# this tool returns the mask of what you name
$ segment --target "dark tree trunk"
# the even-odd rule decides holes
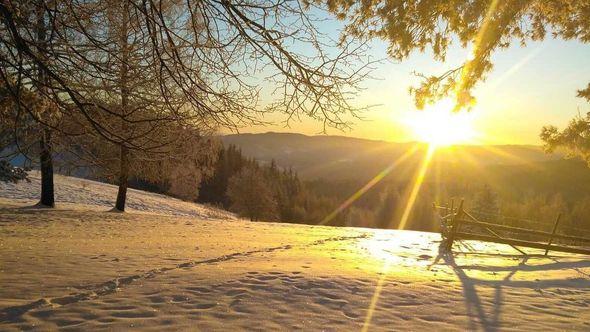
[[[118,185],[118,191],[115,209],[122,212],[125,210],[126,196],[128,186],[129,168],[129,153],[128,148],[122,145],[120,149],[120,169]]]
[[[123,13],[120,40],[120,42],[122,61],[120,71],[121,114],[122,116],[121,123],[121,131],[123,134],[127,133],[127,129],[126,118],[128,107],[129,88],[127,84],[129,50],[128,45],[128,40],[129,2],[123,2]],[[129,151],[124,142],[120,146],[120,162],[118,188],[118,192],[115,207],[118,211],[124,212],[125,208],[127,188],[128,188],[129,166]]]
[[[51,133],[49,129],[45,128],[40,131],[41,136],[40,141],[40,159],[41,181],[41,195],[40,204],[47,207],[55,207],[53,172],[52,147],[51,140]],[[37,24],[37,39],[39,43],[39,49],[44,50],[46,46],[46,37],[45,10],[43,3],[39,1],[36,6]],[[39,83],[38,90],[42,95],[45,88],[42,83],[44,83],[47,79],[46,73],[39,66],[38,71],[38,77]]]
[[[53,166],[51,142],[51,133],[47,130],[43,130],[42,133],[40,143],[40,159],[41,181],[41,195],[40,204],[47,207],[55,207],[53,172]]]

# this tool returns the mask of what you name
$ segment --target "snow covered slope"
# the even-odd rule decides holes
[[[206,218],[236,219],[231,213],[192,202],[187,202],[164,195],[133,189],[128,189],[127,203],[126,207],[133,211],[156,212],[160,214],[191,216]],[[57,204],[67,206],[71,204],[85,205],[92,209],[105,207],[111,209],[114,205],[117,193],[117,186],[80,178],[58,175],[54,179]],[[0,199],[7,199],[20,201],[26,204],[35,204],[40,198],[40,173],[33,170],[30,174],[31,183],[21,182],[17,184],[0,182]]]
[[[0,330],[38,329],[103,330],[200,330],[207,331],[240,330],[315,330],[338,331],[367,329],[373,331],[408,330],[543,330],[590,330],[590,257],[557,253],[545,258],[540,251],[526,249],[531,255],[524,257],[508,246],[469,241],[457,242],[452,255],[439,252],[439,234],[417,232],[325,227],[215,219],[205,213],[201,216],[184,206],[184,216],[148,212],[111,213],[102,208],[63,203],[55,210],[26,208],[27,201],[4,198],[0,202]],[[135,192],[136,201],[153,204],[149,209],[160,212],[159,203],[172,210],[180,202]],[[78,191],[83,195],[99,197],[101,193]]]

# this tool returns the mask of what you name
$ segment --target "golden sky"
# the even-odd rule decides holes
[[[551,124],[562,128],[576,114],[590,112],[590,105],[576,96],[576,90],[583,88],[590,82],[590,46],[578,42],[551,39],[541,42],[535,42],[523,47],[517,44],[498,52],[493,56],[495,67],[484,82],[480,83],[474,92],[478,102],[469,116],[476,136],[463,143],[476,144],[540,144],[539,133],[542,126]],[[435,62],[429,53],[414,53],[405,61],[398,63],[387,61],[377,66],[372,74],[376,78],[367,80],[362,87],[366,89],[353,101],[359,105],[378,105],[363,113],[364,120],[351,119],[354,123],[351,129],[346,131],[328,129],[328,134],[398,142],[421,140],[420,136],[407,123],[417,116],[412,97],[408,94],[408,88],[419,81],[411,72],[438,75],[462,62],[467,56],[469,51],[456,47],[450,49],[445,63]],[[288,128],[280,121],[285,118],[280,115],[270,115],[265,118],[278,124],[269,126],[256,126],[241,128],[239,132],[294,132],[312,135],[321,133],[323,124],[307,119],[291,122]],[[386,58],[386,43],[374,41],[370,53],[377,58]]]

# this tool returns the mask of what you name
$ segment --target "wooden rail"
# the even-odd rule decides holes
[[[457,209],[454,208],[454,202],[446,206],[437,206],[433,203],[433,208],[437,211],[441,224],[441,233],[447,250],[451,249],[454,241],[459,239],[474,240],[499,243],[511,245],[517,250],[524,254],[525,253],[515,246],[545,249],[545,256],[550,250],[580,254],[590,255],[590,238],[558,234],[557,231],[559,224],[560,216],[558,216],[553,226],[552,232],[548,232],[504,225],[481,221],[468,212],[464,210],[463,201],[461,201]],[[538,242],[522,239],[512,238],[519,235],[524,235],[542,237],[548,240],[545,242]],[[583,246],[578,246],[559,244],[554,244],[554,240],[559,240],[572,241],[578,244],[582,242]],[[491,235],[471,232],[464,230],[465,226],[474,226]],[[495,231],[511,232],[511,237],[503,237]]]
[[[455,234],[455,239],[474,240],[499,243],[511,245],[549,250],[567,252],[581,254],[590,255],[590,249],[583,248],[570,246],[564,246],[556,245],[552,244],[521,240],[513,239],[509,239],[498,237],[491,236],[481,235],[470,233],[459,232]]]
[[[557,223],[554,227],[553,232],[547,232],[527,229],[518,227],[510,226],[503,225],[480,221],[467,212],[463,210],[463,214],[464,214],[472,220],[463,220],[464,223],[487,227],[492,227],[500,230],[513,231],[535,235],[550,237],[553,239],[560,239],[576,241],[583,242],[590,242],[590,238],[588,238],[558,234],[555,233],[557,228]]]

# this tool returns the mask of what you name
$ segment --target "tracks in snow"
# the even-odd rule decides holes
[[[362,235],[333,237],[317,240],[307,244],[297,245],[285,245],[234,253],[213,258],[195,261],[184,262],[172,267],[158,268],[154,269],[138,274],[112,279],[100,284],[90,287],[88,291],[75,293],[59,297],[50,298],[48,299],[44,298],[22,305],[8,307],[0,310],[0,323],[16,321],[23,315],[29,311],[45,307],[66,305],[88,300],[96,299],[101,296],[116,292],[120,287],[128,285],[136,281],[154,277],[169,271],[190,268],[201,265],[213,264],[256,255],[257,254],[288,250],[294,247],[311,247],[331,242],[353,240],[370,237],[368,233]]]

